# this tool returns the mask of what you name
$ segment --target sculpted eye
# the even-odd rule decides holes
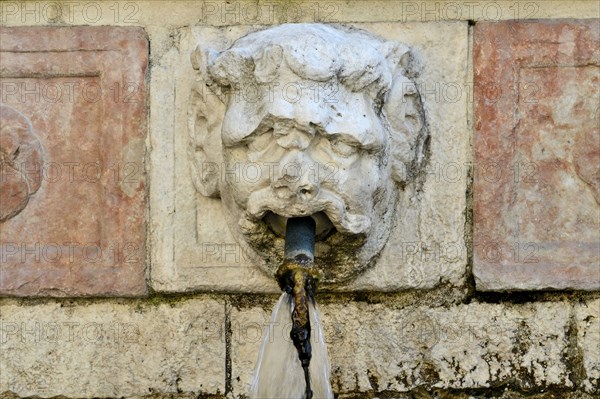
[[[265,150],[268,146],[273,140],[272,134],[273,130],[271,129],[265,132],[254,136],[248,141],[247,145],[250,151],[259,152]]]
[[[350,156],[354,154],[358,151],[357,147],[347,143],[340,140],[332,140],[331,143],[331,147],[334,152],[339,155],[344,156]]]

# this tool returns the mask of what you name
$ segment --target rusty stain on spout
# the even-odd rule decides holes
[[[305,399],[311,399],[313,395],[310,381],[309,368],[312,352],[310,339],[311,335],[311,327],[309,313],[309,301],[314,301],[314,294],[317,282],[321,278],[321,274],[314,263],[315,222],[311,217],[289,218],[286,228],[284,263],[279,267],[276,276],[281,289],[293,296],[292,327],[290,336],[298,353],[299,359],[303,368],[306,385],[305,394]]]

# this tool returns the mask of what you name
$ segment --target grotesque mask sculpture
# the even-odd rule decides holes
[[[413,82],[412,57],[408,47],[400,43],[386,41],[361,30],[317,24],[289,24],[252,33],[238,40],[228,49],[221,53],[199,46],[192,55],[192,63],[199,76],[191,95],[189,116],[190,154],[194,184],[202,195],[222,198],[228,224],[233,234],[246,251],[267,271],[273,274],[281,262],[286,218],[312,215],[317,225],[316,263],[324,273],[326,283],[343,282],[368,267],[386,243],[394,223],[398,190],[414,177],[422,161],[427,133],[419,95]]]

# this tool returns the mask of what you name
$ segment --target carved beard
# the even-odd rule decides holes
[[[360,252],[367,240],[367,234],[347,234],[336,231],[324,240],[316,242],[316,252],[315,263],[324,275],[323,283],[337,283],[347,280],[361,272],[367,265],[362,265]],[[278,267],[283,261],[284,238],[275,234],[262,219],[258,221],[252,217],[243,217],[239,219],[238,230],[244,240],[260,255],[264,262],[263,267],[270,275],[274,275]]]
[[[251,193],[245,208],[236,202],[230,190],[222,190],[222,198],[230,228],[243,249],[272,277],[283,260],[284,239],[273,231],[266,223],[264,216],[269,212],[291,216],[312,215],[321,212],[325,213],[335,228],[331,234],[316,243],[316,254],[315,263],[324,275],[323,283],[328,286],[344,282],[356,276],[366,269],[383,247],[389,235],[396,203],[396,195],[390,195],[384,205],[385,215],[377,226],[371,225],[372,216],[347,212],[344,201],[336,194],[322,188],[318,196],[314,199],[303,204],[278,200],[269,187]]]

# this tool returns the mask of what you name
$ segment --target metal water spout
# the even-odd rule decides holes
[[[314,264],[314,251],[316,231],[316,224],[312,217],[289,218],[286,227],[284,261],[278,270],[276,276],[281,289],[291,295],[293,299],[292,324],[290,336],[297,351],[303,369],[306,384],[305,399],[311,399],[313,395],[310,379],[309,368],[312,352],[310,339],[311,335],[311,327],[309,313],[309,301],[313,301],[317,283],[320,278],[321,274]]]

